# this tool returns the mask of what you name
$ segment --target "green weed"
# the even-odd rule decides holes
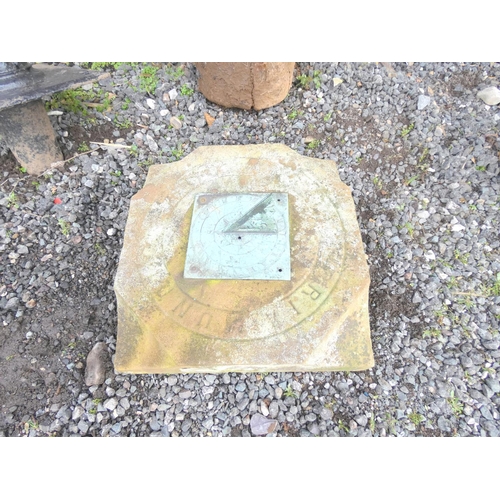
[[[61,219],[58,220],[58,224],[63,235],[68,236],[70,233],[71,226],[69,222],[61,218]]]
[[[159,81],[158,75],[157,77],[158,68],[149,65],[144,67],[141,73],[139,78],[140,82],[140,89],[150,94],[154,94]]]
[[[454,394],[454,393],[453,389],[450,394],[450,396],[447,400],[452,410],[456,417],[458,417],[463,413],[464,405],[460,401]]]
[[[423,165],[425,160],[426,160],[429,154],[429,148],[425,147],[420,157],[419,158],[418,163],[419,165]]]
[[[482,368],[484,372],[488,373],[489,375],[493,375],[493,377],[496,373],[495,370],[491,367],[484,367]]]
[[[172,157],[173,155],[175,159],[178,160],[181,158],[183,153],[182,148],[180,149],[175,149],[171,150]]]
[[[348,426],[340,419],[338,421],[338,425],[341,430],[343,430],[348,433],[350,430]]]
[[[405,137],[414,129],[414,125],[413,123],[408,126],[403,128],[401,132],[401,137]]]
[[[19,207],[18,199],[17,194],[13,191],[11,191],[8,196],[8,199],[7,208],[11,208],[12,207],[16,209],[20,208]]]
[[[425,418],[421,415],[415,412],[413,412],[408,415],[408,419],[416,426],[420,424],[424,419]]]
[[[178,80],[179,79],[184,75],[184,71],[182,67],[179,67],[175,69],[173,67],[169,66],[165,68],[165,72],[168,76],[174,80]]]
[[[500,294],[500,273],[497,273],[495,281],[493,285],[490,289],[490,294],[492,295],[499,296]]]
[[[51,100],[46,102],[45,106],[47,110],[53,110],[59,108],[67,112],[71,112],[77,114],[88,115],[88,108],[83,103],[81,97],[83,91],[79,92],[73,89],[62,91],[52,95]]]
[[[441,324],[443,320],[443,318],[447,315],[448,309],[449,308],[445,305],[444,304],[441,308],[434,311],[436,318],[438,318],[438,323]]]
[[[117,116],[115,116],[114,121],[113,121],[116,126],[121,129],[128,129],[132,127],[132,123],[130,119],[125,119],[121,121],[120,120],[119,121]]]
[[[94,107],[98,112],[102,112],[110,108],[111,103],[115,96],[110,93],[106,93],[101,89],[95,89],[85,90],[80,88],[76,89],[70,89],[53,94],[50,100],[45,103],[46,110],[62,109],[64,111],[87,116],[89,107]]]
[[[482,171],[486,171],[486,166],[479,166],[479,165],[475,167],[477,169],[475,170]]]
[[[284,390],[283,394],[287,397],[297,398],[299,396],[292,390],[294,389],[290,386],[292,385],[288,385],[286,389]]]
[[[323,119],[324,119],[325,122],[328,122],[330,119],[332,115],[332,112],[330,112],[326,114]]]
[[[443,259],[439,258],[438,260],[439,262],[443,267],[452,268],[453,266],[448,262]]]
[[[78,147],[78,152],[82,152],[81,153],[89,151],[90,149],[88,145],[89,144],[83,143]]]
[[[312,150],[316,149],[320,144],[320,141],[318,139],[314,139],[314,140],[310,142],[307,146],[307,149]]]
[[[29,419],[25,424],[25,430],[27,431],[31,429],[35,429],[35,430],[39,428],[39,424],[35,421],[31,419]]]
[[[102,246],[100,243],[95,243],[94,248],[95,246],[96,251],[98,254],[98,255],[102,256],[106,254],[106,250]]]
[[[313,84],[316,89],[319,89],[321,86],[321,71],[314,71],[312,76],[306,75],[299,75],[297,78],[297,82],[299,86],[305,89],[310,89]]]
[[[129,107],[129,105],[131,102],[130,98],[126,97],[123,104],[122,103],[121,109],[123,110],[127,110]]]
[[[375,423],[376,425],[374,414],[372,413],[370,417],[369,426],[371,432],[374,433],[375,431]]]
[[[133,67],[137,65],[137,63],[127,62],[94,62],[90,65],[90,69],[95,70],[118,70],[121,66],[125,64]],[[88,67],[88,63],[87,62],[85,66],[82,64],[82,66],[86,67]]]
[[[187,84],[183,84],[180,90],[181,95],[190,96],[194,94],[194,90],[190,88]]]
[[[423,338],[428,338],[430,337],[437,338],[441,337],[441,333],[439,329],[435,328],[431,328],[425,330],[422,335]]]
[[[418,179],[418,175],[414,175],[416,176],[413,176],[408,179],[404,182],[407,186],[410,186],[414,181]]]
[[[146,159],[144,160],[139,162],[138,165],[138,166],[142,167],[146,167],[146,168],[154,164],[154,160],[150,159]]]
[[[455,250],[454,252],[454,256],[456,260],[458,260],[464,264],[467,264],[468,260],[469,254],[464,254],[462,255],[459,250]]]
[[[466,305],[464,306],[468,309],[471,309],[474,305],[474,303],[471,297],[469,296],[465,296],[457,299],[457,303],[459,304]]]
[[[481,292],[487,297],[492,296],[499,296],[500,294],[500,273],[497,273],[497,274],[493,283],[491,286],[487,286],[483,285],[481,288]]]
[[[397,227],[400,229],[406,229],[409,236],[412,237],[413,237],[414,232],[414,228],[412,224],[409,222],[404,223],[406,224],[400,225]]]

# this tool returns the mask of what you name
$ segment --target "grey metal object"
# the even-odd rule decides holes
[[[195,198],[184,271],[184,278],[207,279],[289,280],[291,276],[290,256],[288,196],[286,193],[226,193],[224,194],[199,194]]]
[[[99,72],[66,66],[55,66],[44,64],[18,63],[10,63],[0,62],[0,110],[5,109],[39,99],[53,93],[68,89],[72,86],[94,81],[98,78]]]
[[[63,156],[57,143],[55,134],[42,102],[41,98],[56,92],[96,80],[99,73],[78,68],[26,63],[8,63],[0,62],[0,134],[19,162],[27,169],[28,173],[37,175],[50,168],[52,163],[62,160]]]

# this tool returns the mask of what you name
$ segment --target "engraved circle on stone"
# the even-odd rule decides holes
[[[177,323],[192,332],[208,338],[220,338],[225,340],[253,340],[281,334],[293,328],[315,313],[330,294],[341,276],[341,272],[330,271],[322,298],[297,315],[299,319],[280,330],[259,336],[254,336],[250,339],[244,331],[240,333],[235,331],[231,337],[226,336],[226,331],[220,331],[213,328],[195,328],[190,324],[188,315],[180,317],[174,311],[161,309],[164,314],[172,319]],[[204,311],[208,312],[212,309],[228,312],[228,314],[241,312],[237,310],[227,310],[214,304],[214,296],[210,300],[209,304],[190,295],[190,287],[183,286],[184,278],[180,277],[169,277],[164,285],[172,284],[169,288],[176,287],[182,292],[186,299],[192,301],[193,305],[202,306]],[[345,254],[345,231],[342,224],[342,220],[334,204],[325,193],[321,198],[331,203],[336,220],[342,230],[337,243],[340,247],[340,252],[343,257],[339,260],[343,262]],[[307,279],[314,274],[317,262],[313,266],[301,280],[296,282],[290,292],[277,298],[281,301],[286,301],[311,280]],[[187,192],[176,204],[172,211],[177,212],[176,208],[180,205],[186,206],[185,200],[193,198],[193,188],[192,184],[187,184]],[[326,252],[331,251],[321,239],[322,235],[318,234],[318,244],[314,253],[318,255],[322,247]],[[225,177],[238,177],[238,174],[226,174],[219,176],[219,179]],[[305,238],[302,240],[310,244],[314,238]],[[316,185],[318,192],[322,190],[316,181],[310,180]],[[260,190],[253,186],[247,190],[255,192]],[[219,185],[220,192],[226,190],[225,186]],[[323,213],[325,207],[316,207]],[[293,250],[291,247],[292,259],[292,269],[293,267]],[[199,280],[203,283],[210,280]],[[288,192],[293,195],[293,190]],[[263,304],[262,308],[269,304]],[[292,240],[291,246],[295,245]],[[187,280],[191,283],[194,280]],[[186,174],[188,178],[193,179]]]

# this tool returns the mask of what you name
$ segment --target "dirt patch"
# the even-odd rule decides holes
[[[459,96],[466,91],[470,91],[477,90],[482,80],[479,71],[463,70],[452,75],[447,82],[441,79],[438,83],[445,92],[455,96]]]
[[[91,142],[104,142],[107,140],[110,142],[115,142],[117,138],[112,134],[116,129],[116,127],[110,123],[104,123],[85,128],[80,125],[73,125],[68,127],[68,137],[71,141],[61,140],[61,148],[66,159],[78,153],[82,145],[89,147]],[[130,129],[120,129],[120,137],[126,137],[126,136]]]
[[[370,327],[372,332],[377,330],[378,325],[390,318],[396,318],[402,315],[411,318],[417,315],[417,306],[412,303],[413,289],[407,286],[402,294],[396,295],[392,287],[385,287],[383,282],[388,277],[393,276],[393,271],[391,267],[390,260],[387,256],[387,249],[383,249],[377,244],[369,253],[370,279],[371,281],[369,295],[370,317]],[[370,220],[374,220],[382,213],[376,213],[372,210],[373,204],[367,199],[359,200],[358,213],[361,220],[360,225],[363,227],[368,227]],[[409,323],[406,326],[411,335],[418,333],[420,328],[418,323]],[[393,210],[384,210],[383,212],[387,219],[391,220],[394,216]],[[367,236],[365,232],[362,236],[366,248],[368,246]],[[377,352],[374,353],[376,365],[377,363]]]
[[[84,374],[86,356],[96,341],[112,336],[116,328],[116,319],[108,307],[114,270],[105,267],[91,257],[81,248],[78,280],[71,277],[71,268],[57,273],[60,288],[64,288],[64,293],[45,284],[32,291],[37,305],[33,309],[25,311],[22,317],[14,320],[0,330],[0,368],[2,375],[0,386],[0,430],[12,421],[36,425],[43,424],[44,417],[48,421],[54,418],[37,409],[45,407],[47,411],[54,405],[60,405],[85,389]],[[111,376],[113,368],[110,361],[107,367]],[[107,293],[106,301],[101,301],[102,296]]]

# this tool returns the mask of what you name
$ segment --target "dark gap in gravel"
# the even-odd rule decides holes
[[[61,137],[58,138],[64,155],[65,160],[79,153],[79,149],[84,144],[88,147],[90,147],[90,142],[99,142],[103,143],[107,140],[112,143],[116,142],[117,136],[116,138],[113,134],[117,127],[109,122],[99,124],[84,126],[76,124],[68,126],[68,139]],[[134,129],[130,128],[126,128],[120,129],[120,137],[125,138],[129,132]]]
[[[14,155],[10,150],[8,150],[4,155],[0,155],[0,171],[4,177],[4,178],[9,177],[13,174],[17,175],[20,173],[19,169],[21,165],[17,160]],[[9,176],[5,176],[5,172],[8,172]]]
[[[368,251],[369,256],[370,276],[369,304],[370,312],[370,327],[373,335],[377,331],[380,324],[402,316],[409,318],[417,316],[417,306],[412,301],[413,289],[407,286],[403,294],[395,294],[391,287],[384,285],[383,281],[387,278],[394,278],[390,262],[386,255],[387,250],[382,248],[377,244],[373,250]],[[361,228],[367,228],[369,222],[374,220],[383,212],[387,219],[391,220],[394,216],[394,210],[385,210],[374,212],[372,202],[366,198],[361,198],[357,208]],[[419,323],[414,323],[407,321],[406,327],[411,337],[421,335],[421,327]],[[380,364],[382,354],[374,348],[375,366]],[[366,232],[362,231],[362,238],[366,248],[368,245]]]
[[[471,91],[477,88],[481,81],[481,76],[478,71],[467,70],[463,70],[455,74],[454,74],[446,80],[438,80],[438,86],[441,86],[446,93],[456,96],[461,96],[466,91]]]

